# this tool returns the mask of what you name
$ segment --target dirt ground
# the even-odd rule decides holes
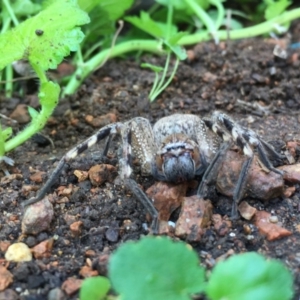
[[[91,135],[99,128],[116,120],[125,121],[139,115],[148,118],[152,124],[161,117],[176,113],[192,113],[201,117],[208,116],[215,110],[221,110],[232,116],[239,124],[257,131],[265,140],[281,146],[290,141],[300,141],[300,118],[298,112],[300,105],[300,49],[292,50],[287,47],[288,59],[273,56],[275,40],[267,39],[252,39],[248,40],[223,42],[217,46],[212,43],[203,43],[189,49],[189,59],[181,64],[173,82],[155,102],[150,104],[147,99],[153,80],[153,73],[139,67],[141,61],[156,64],[163,64],[163,59],[145,55],[139,61],[134,57],[124,60],[114,58],[92,76],[86,80],[76,95],[61,100],[53,116],[40,136],[30,140],[8,155],[15,160],[15,167],[8,168],[10,174],[21,174],[9,180],[0,172],[0,241],[12,243],[22,241],[31,248],[43,241],[54,237],[53,249],[45,257],[22,263],[9,263],[8,270],[15,276],[7,291],[6,299],[78,299],[78,292],[66,294],[62,285],[69,277],[84,278],[79,274],[83,266],[89,266],[89,270],[105,276],[108,256],[121,244],[129,240],[136,240],[148,233],[145,224],[149,224],[144,208],[124,187],[116,174],[112,174],[112,179],[97,187],[88,180],[78,183],[73,170],[87,171],[92,166],[100,162],[102,143],[77,158],[66,168],[48,194],[54,206],[54,217],[49,229],[34,235],[22,236],[21,223],[24,210],[20,204],[25,200],[35,195],[35,191],[43,185],[58,161],[66,151]],[[191,243],[206,267],[211,268],[219,258],[234,253],[256,251],[270,257],[279,259],[293,272],[295,280],[295,300],[300,298],[300,185],[295,183],[295,191],[289,195],[263,202],[250,198],[245,199],[253,206],[276,215],[283,227],[292,232],[290,236],[269,242],[249,221],[242,218],[235,220],[226,235],[220,235],[212,224],[199,243]],[[17,95],[12,99],[2,99],[0,113],[9,116],[19,104],[36,105],[36,95],[29,90],[24,98]],[[231,208],[231,199],[215,192],[213,201],[214,213],[227,215]],[[154,183],[154,179],[141,177],[137,167],[135,176],[138,182],[145,190]],[[117,141],[111,150],[109,163],[117,166]],[[2,265],[6,248],[2,242],[0,252]],[[252,239],[247,239],[246,228],[251,228]],[[17,123],[13,128],[17,131],[26,125]],[[295,156],[297,161],[300,148],[295,147]],[[292,42],[298,42],[298,36],[293,33]],[[69,228],[73,223],[79,224],[79,229]],[[294,26],[293,32],[299,32],[300,26]],[[288,39],[278,41],[288,46]],[[3,119],[2,125],[12,125]]]

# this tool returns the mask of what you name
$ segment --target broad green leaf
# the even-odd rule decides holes
[[[125,17],[125,20],[129,22],[140,29],[155,37],[160,37],[160,38],[164,36],[164,32],[161,28],[156,21],[152,20],[149,14],[141,10],[140,17],[134,16]]]
[[[251,300],[255,299],[272,300],[285,300],[292,299],[293,291],[292,289],[293,283],[292,275],[284,266],[281,262],[274,260],[267,260],[259,254],[252,252],[233,256],[227,260],[222,262],[219,262],[213,270],[209,279],[207,290],[207,294],[211,300],[217,300],[225,299],[230,300]]]
[[[80,10],[75,0],[57,0],[37,15],[25,21],[14,29],[4,34],[0,37],[0,47],[1,51],[0,64],[0,70],[13,61],[23,59],[28,59],[30,63],[38,65],[44,70],[51,68],[55,68],[70,52],[76,50],[84,35],[78,27],[89,22],[89,18],[86,13]]]
[[[266,9],[265,12],[265,19],[268,20],[269,20],[279,15],[284,12],[287,7],[292,4],[292,1],[286,0],[281,0],[277,1],[273,1],[268,4]]]
[[[109,273],[113,288],[120,294],[122,300],[191,300],[190,295],[204,290],[204,269],[199,266],[199,262],[197,254],[190,249],[187,245],[181,242],[174,242],[167,238],[163,237],[147,237],[138,242],[128,242],[121,246],[112,256],[109,263]]]
[[[147,63],[143,63],[142,62],[141,67],[145,68],[149,68],[150,69],[156,73],[157,73],[161,72],[165,69],[159,66],[154,65]]]
[[[79,296],[80,296],[80,300],[99,300],[104,299],[104,298],[107,294],[110,288],[110,283],[108,279],[104,277],[98,276],[94,277],[86,278],[83,282],[81,286]]]

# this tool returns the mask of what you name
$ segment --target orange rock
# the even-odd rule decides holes
[[[243,201],[238,205],[238,209],[242,217],[247,220],[251,220],[252,218],[255,214],[257,210],[246,202],[247,201]]]
[[[15,109],[10,115],[9,117],[15,120],[20,124],[24,124],[29,122],[31,118],[30,117],[28,111],[27,105],[23,104],[18,104]]]
[[[78,279],[73,277],[70,277],[64,281],[61,287],[64,292],[69,296],[73,295],[76,292],[80,289],[81,285],[83,280]]]
[[[98,275],[98,271],[92,269],[91,267],[87,266],[83,266],[80,271],[79,273],[82,277],[86,278],[89,277],[96,276]]]
[[[188,187],[188,183],[186,182],[178,184],[169,183],[165,182],[157,182],[153,185],[147,189],[146,193],[149,197],[149,198],[153,200],[155,208],[159,211],[159,219],[164,221],[168,221],[171,215],[181,204],[186,193]]]
[[[95,250],[89,249],[85,251],[85,256],[90,257],[92,257],[96,255],[96,252],[94,251]]]
[[[70,196],[72,194],[73,190],[72,186],[67,186],[69,187],[61,187],[58,192],[58,195],[61,196]]]
[[[16,179],[21,179],[24,177],[20,174],[12,174],[5,176],[1,178],[0,183],[4,185],[4,184],[8,184],[9,183]]]
[[[75,222],[70,225],[70,229],[73,234],[73,235],[77,236],[80,235],[82,228],[83,222],[81,221],[77,221]]]
[[[2,291],[6,289],[13,281],[13,276],[6,268],[6,267],[0,265],[0,291]]]
[[[117,117],[116,114],[112,113],[108,113],[108,114],[100,116],[95,117],[89,116],[86,119],[87,123],[96,128],[99,128],[109,124],[114,123],[117,121]]]
[[[102,184],[107,181],[112,181],[115,177],[117,174],[117,168],[112,165],[106,164],[99,164],[101,165],[96,165],[91,168],[90,169],[88,172],[89,178],[91,182],[94,186],[98,186]]]
[[[88,177],[88,175],[89,177],[88,172],[79,170],[75,170],[74,173],[74,174],[78,179],[79,182],[85,181]]]
[[[7,241],[0,241],[0,251],[4,253],[6,252],[8,248],[11,244],[11,242]]]
[[[293,157],[296,157],[296,151],[299,146],[298,142],[294,141],[289,141],[286,143],[286,147],[289,151]]]
[[[262,200],[268,200],[282,195],[284,187],[284,182],[283,177],[279,174],[272,172],[266,173],[261,167],[258,162],[258,159],[255,157],[249,171],[248,183],[247,186],[245,196],[256,198]],[[242,166],[242,165],[246,158],[238,153],[234,151],[228,151],[224,162],[219,172],[217,179],[216,186],[219,192],[229,197],[232,197]]]
[[[254,222],[254,223],[258,228],[261,234],[266,235],[267,239],[267,240],[272,241],[284,237],[288,236],[292,234],[290,231],[282,227],[277,224],[271,223],[270,220],[271,214],[265,211],[257,211],[255,215]]]
[[[45,173],[46,172],[38,171],[36,172],[30,176],[30,180],[36,183],[42,183],[43,181],[43,176]]]
[[[32,252],[34,257],[37,259],[39,259],[46,258],[51,256],[51,252],[53,247],[53,242],[55,241],[51,238],[44,241],[43,241],[32,248],[31,249]]]
[[[183,238],[190,242],[195,241],[200,241],[205,228],[209,226],[211,222],[212,212],[212,203],[208,200],[204,200],[195,196],[189,197],[184,197],[184,199],[180,214],[175,227],[175,235],[181,238]]]
[[[163,235],[174,236],[175,230],[174,225],[173,227],[171,226],[170,225],[168,221],[160,221],[159,224],[158,234],[161,235]]]
[[[289,187],[285,188],[283,195],[287,198],[289,198],[295,193],[296,189],[296,187],[294,186]]]
[[[278,169],[282,170],[285,172],[283,176],[285,181],[292,183],[299,183],[300,181],[300,165],[299,163],[297,164],[280,166]]]
[[[232,224],[230,220],[223,219],[221,215],[217,214],[213,214],[212,217],[212,221],[215,229],[219,236],[225,236],[228,232],[229,230],[232,226]]]

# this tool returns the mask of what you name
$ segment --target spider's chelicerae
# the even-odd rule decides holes
[[[122,153],[119,159],[119,173],[124,183],[142,203],[153,218],[152,229],[157,233],[158,225],[158,213],[152,202],[131,177],[132,171],[132,156],[136,157],[140,161],[142,175],[152,175],[156,180],[177,183],[193,179],[197,175],[203,176],[196,193],[200,197],[205,197],[208,185],[214,184],[219,170],[227,151],[234,143],[241,148],[247,158],[243,164],[239,178],[236,185],[233,197],[232,217],[237,217],[237,205],[243,196],[247,180],[247,175],[256,150],[260,161],[267,169],[282,174],[282,172],[273,167],[270,159],[281,160],[285,157],[276,152],[271,145],[266,142],[254,132],[237,124],[226,114],[219,112],[215,112],[210,119],[206,118],[201,119],[197,116],[189,114],[176,114],[162,118],[155,123],[153,127],[147,119],[140,117],[134,118],[124,123],[117,122],[104,127],[89,138],[71,150],[62,157],[54,171],[36,197],[25,201],[25,205],[37,202],[43,198],[62,170],[64,165],[89,148],[105,138],[108,138],[102,155],[107,154],[113,136],[118,135],[121,140]]]

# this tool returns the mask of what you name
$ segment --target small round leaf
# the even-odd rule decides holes
[[[199,266],[198,255],[185,244],[181,242],[174,242],[167,238],[157,237],[147,237],[138,242],[129,242],[120,247],[112,256],[109,265],[109,272],[113,288],[121,295],[122,300],[154,300],[189,300],[191,294],[198,293],[204,290],[204,269]]]

